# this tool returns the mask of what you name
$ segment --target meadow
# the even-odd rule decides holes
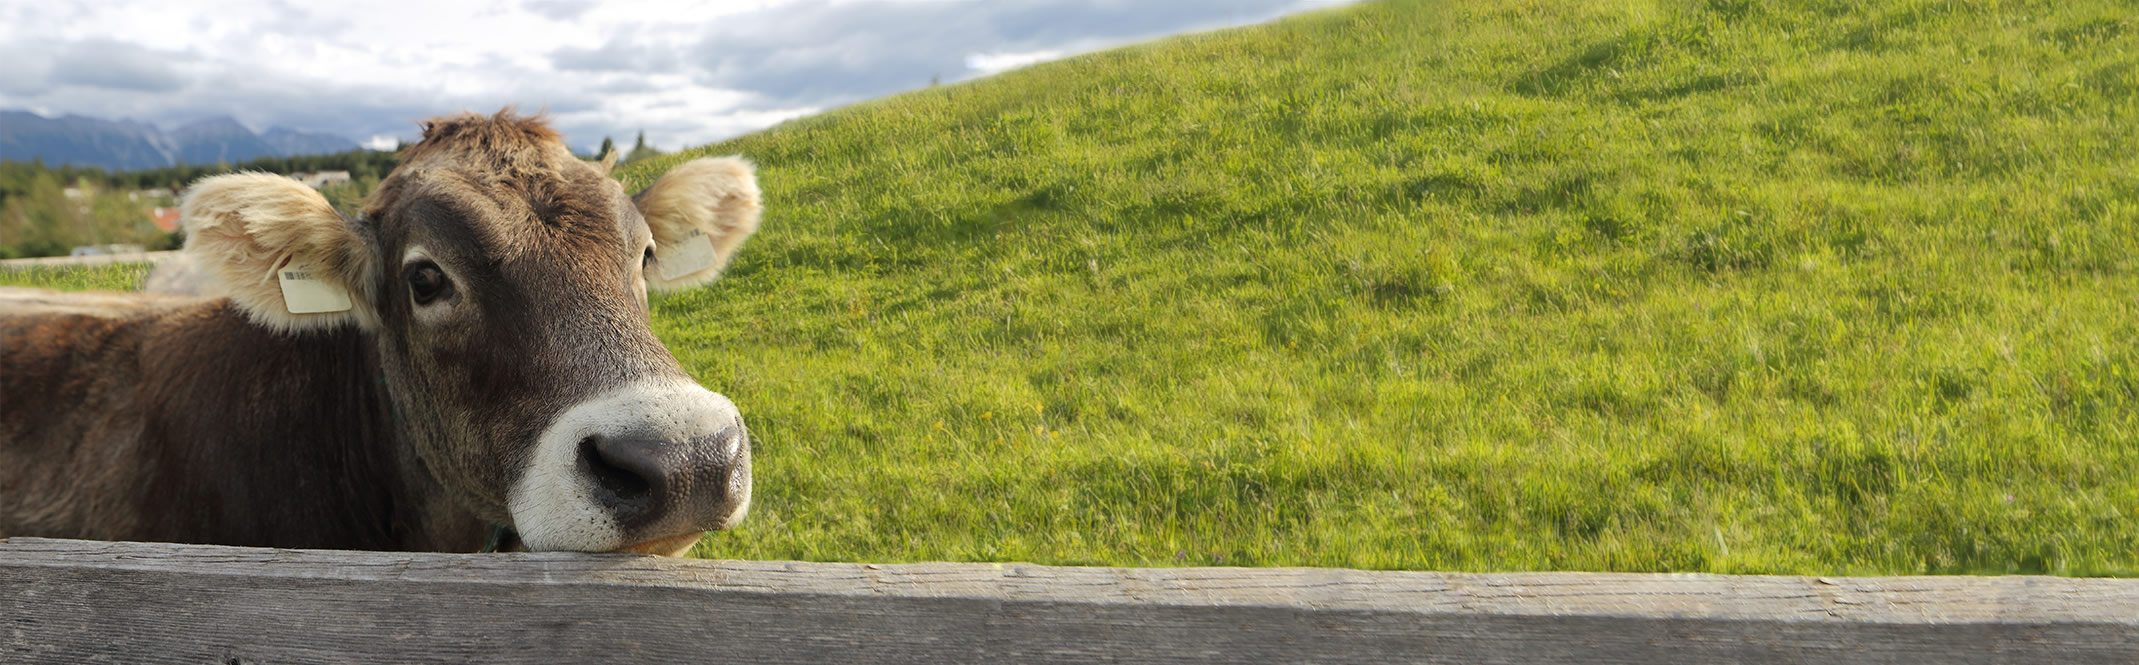
[[[2118,1],[1414,1],[1377,2],[1121,49],[870,102],[622,169],[634,188],[691,155],[744,154],[759,163],[767,219],[721,282],[655,298],[656,330],[698,379],[739,403],[755,435],[756,495],[751,519],[696,549],[705,557],[877,561],[958,560],[1142,566],[1209,565],[1837,574],[1992,573],[2139,575],[2139,15]],[[0,271],[0,283],[131,288],[144,269]]]

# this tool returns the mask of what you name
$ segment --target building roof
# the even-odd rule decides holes
[[[174,232],[178,230],[180,218],[180,209],[175,207],[155,207],[150,212],[150,220],[158,229],[164,232]]]

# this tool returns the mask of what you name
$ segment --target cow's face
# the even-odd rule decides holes
[[[513,526],[530,549],[680,553],[705,533],[740,521],[750,500],[749,439],[737,409],[727,398],[701,388],[683,371],[650,330],[646,291],[712,280],[757,223],[758,194],[749,165],[737,159],[706,159],[680,165],[634,199],[598,166],[576,159],[542,125],[502,115],[436,120],[374,195],[361,220],[345,221],[308,188],[274,176],[227,176],[202,182],[188,198],[186,210],[194,259],[215,267],[231,296],[256,322],[298,333],[324,326],[361,325],[377,338],[382,375],[401,431],[412,440],[427,471],[466,507],[492,521]],[[307,312],[332,307],[337,288],[349,295],[345,311]],[[287,278],[294,265],[307,274],[298,281],[291,297]]]

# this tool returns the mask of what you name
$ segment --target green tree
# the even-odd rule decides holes
[[[87,212],[80,221],[84,225],[86,234],[94,244],[147,244],[158,233],[148,219],[146,207],[130,199],[124,190],[99,186],[85,178],[77,183],[84,196],[83,202]]]
[[[647,144],[643,130],[638,133],[633,149],[621,160],[626,163],[634,162],[651,157],[660,156],[661,152]]]
[[[67,254],[76,243],[74,205],[65,195],[57,175],[49,171],[39,171],[30,178],[22,194],[9,199],[4,211],[0,211],[0,226],[9,230],[15,255],[23,256],[49,256]]]
[[[364,199],[377,188],[380,178],[369,174],[358,176],[353,175],[350,181],[328,185],[319,191],[329,201],[332,206],[346,215],[354,216],[360,214]]]

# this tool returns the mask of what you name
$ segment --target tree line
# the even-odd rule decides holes
[[[312,171],[348,171],[352,180],[322,188],[322,193],[339,208],[350,212],[398,162],[392,151],[357,150],[333,154],[259,158],[235,164],[183,165],[112,173],[100,168],[68,165],[48,166],[39,161],[0,163],[0,258],[66,255],[78,246],[139,245],[150,250],[176,248],[181,242],[180,234],[159,230],[150,218],[153,209],[174,207],[185,186],[206,176],[243,171],[256,171],[289,174]]]
[[[75,247],[118,244],[139,245],[149,250],[174,249],[182,243],[182,234],[157,229],[150,214],[157,207],[175,207],[184,187],[202,178],[225,173],[252,171],[289,175],[302,172],[347,171],[350,181],[326,186],[320,192],[338,209],[353,216],[362,202],[399,163],[398,152],[361,149],[341,153],[261,158],[235,164],[183,165],[112,173],[100,168],[68,165],[48,166],[39,161],[0,161],[0,258],[68,255]],[[621,156],[626,163],[661,154],[646,143],[641,131],[632,149]],[[593,159],[616,148],[607,136]]]

